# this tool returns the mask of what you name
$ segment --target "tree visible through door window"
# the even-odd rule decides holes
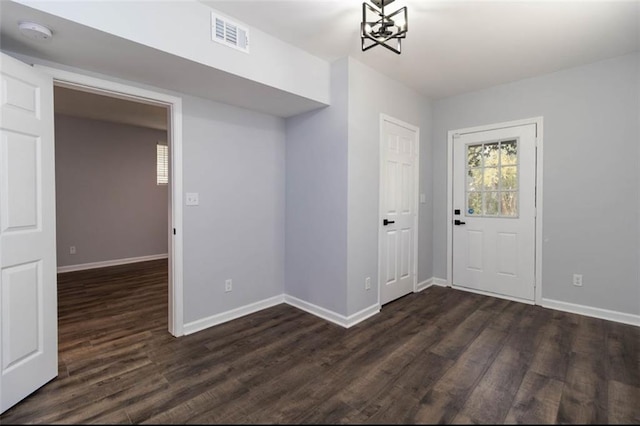
[[[168,184],[168,148],[167,144],[158,143],[156,152],[157,156],[157,185],[164,185]]]
[[[519,187],[518,164],[518,140],[513,140],[467,145],[466,155],[467,197],[466,216],[514,217],[518,217],[518,191]]]

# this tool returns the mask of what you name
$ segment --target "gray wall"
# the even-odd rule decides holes
[[[286,119],[286,266],[285,293],[341,314],[347,313],[346,281],[347,277],[347,168],[348,132],[347,127],[348,105],[348,59],[333,62],[331,70],[331,106]]]
[[[640,158],[639,92],[640,72],[638,54],[616,58],[434,102],[433,116],[434,272],[435,277],[446,277],[446,228],[447,130],[539,116],[544,116],[542,291],[543,298],[629,313],[640,314],[639,234]],[[571,282],[573,272],[583,274],[584,287],[574,287]]]
[[[384,113],[415,125],[421,128],[421,154],[420,191],[425,193],[430,201],[430,157],[431,115],[429,102],[419,94],[351,58],[344,58],[332,63],[332,105],[327,108],[287,119],[286,266],[285,290],[288,294],[342,315],[348,316],[378,303],[378,254],[380,114]],[[432,227],[431,202],[421,205],[419,246],[420,280],[431,278],[431,237]],[[366,292],[364,285],[366,276],[372,278],[372,289]]]
[[[57,260],[59,266],[63,266],[167,253],[168,233],[168,210],[167,187],[156,185],[156,145],[158,141],[166,141],[166,131],[55,114]],[[76,246],[76,255],[69,254],[69,246]]]
[[[284,290],[285,180],[285,128],[283,119],[189,96],[183,96],[183,192],[199,192],[199,206],[183,206],[184,240],[184,318],[187,323],[281,294]],[[233,279],[233,292],[224,293],[224,281],[229,278]]]
[[[348,315],[353,314],[378,302],[378,249],[380,161],[380,113],[386,114],[420,128],[420,193],[425,193],[427,202],[420,205],[418,245],[418,283],[432,277],[432,246],[431,161],[431,115],[430,104],[425,97],[354,59],[349,59],[349,137],[348,168],[349,172],[348,191]],[[372,277],[372,289],[365,292],[365,277]]]
[[[284,293],[285,147],[285,127],[283,119],[143,84],[25,56],[12,54],[27,63],[37,63],[171,95],[182,98],[183,137],[183,195],[188,192],[199,192],[200,206],[183,206],[183,317],[186,324]],[[233,278],[233,292],[224,293],[224,279]]]

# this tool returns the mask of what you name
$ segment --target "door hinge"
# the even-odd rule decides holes
[[[176,228],[173,228],[173,235],[176,235]]]

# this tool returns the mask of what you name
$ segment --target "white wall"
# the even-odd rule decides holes
[[[333,62],[331,70],[331,106],[286,119],[286,270],[285,289],[287,294],[302,300],[343,315],[347,313],[347,175],[348,131],[347,127],[348,105],[348,59]]]
[[[632,314],[640,314],[640,272],[637,267],[640,257],[640,191],[639,56],[635,54],[616,58],[433,102],[434,276],[446,278],[446,227],[447,131],[461,128],[539,116],[544,116],[542,291],[543,298]],[[572,273],[583,273],[584,287],[572,286]]]
[[[283,119],[192,97],[183,96],[183,192],[199,192],[199,206],[187,206],[183,207],[184,249],[184,320],[188,323],[284,293],[285,156],[285,131]],[[229,278],[233,279],[233,292],[224,293],[224,281]]]
[[[640,308],[639,280],[640,241],[639,108],[638,54],[614,59],[434,102],[432,126],[429,117],[429,102],[350,58],[332,64],[332,106],[285,120],[165,90],[184,99],[184,192],[200,192],[200,207],[184,207],[185,322],[191,322],[275,296],[284,292],[345,316],[369,306],[377,289],[364,293],[363,277],[369,275],[377,282],[377,220],[377,178],[380,111],[421,127],[421,191],[433,200],[433,225],[428,226],[430,204],[421,205],[419,248],[419,280],[446,276],[446,136],[447,130],[537,116],[545,119],[544,195],[543,298],[636,314]],[[584,288],[572,287],[570,277],[575,272],[584,274]],[[234,292],[224,294],[223,285],[226,278],[234,278]],[[429,266],[431,232],[433,236],[433,270]],[[387,93],[377,100],[375,90]],[[607,173],[593,172],[599,166]]]
[[[156,143],[167,141],[167,132],[148,128],[55,114],[56,193],[56,229],[58,266],[66,266],[167,253],[168,233],[168,201],[166,185],[156,185]],[[76,247],[76,254],[70,254],[70,246]]]
[[[215,10],[202,3],[190,0],[176,1],[62,1],[54,0],[44,1],[16,0],[16,2],[47,13],[146,46],[259,83],[323,103],[329,101],[329,63],[265,33],[255,28],[250,28],[250,54],[243,53],[211,40],[211,13]]]
[[[432,263],[431,242],[432,238],[431,173],[431,115],[430,104],[425,97],[354,59],[349,58],[349,91],[348,210],[348,305],[347,315],[351,315],[378,302],[378,255],[380,156],[380,113],[386,114],[420,128],[420,168],[419,193],[425,193],[428,202],[420,205],[418,248],[418,283],[432,277],[431,267]],[[372,277],[372,290],[365,291],[365,277]]]
[[[183,132],[183,193],[198,192],[200,205],[196,207],[183,206],[183,262],[184,320],[185,324],[213,316],[284,293],[285,147],[285,130],[284,119],[170,91],[34,58],[18,55],[18,59],[28,63],[35,63],[163,93],[182,98]],[[224,293],[224,279],[233,278],[233,292]]]
[[[380,114],[384,113],[415,125],[421,128],[421,152],[420,191],[428,193],[431,187],[430,176],[430,106],[426,98],[351,58],[344,58],[332,63],[332,104],[327,108],[287,119],[286,270],[285,293],[347,317],[378,304],[378,255]],[[422,204],[420,216],[420,280],[431,278],[431,204]],[[372,278],[372,289],[366,292],[364,285],[366,276]]]

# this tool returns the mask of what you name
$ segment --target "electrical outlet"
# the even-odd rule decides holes
[[[225,292],[231,292],[232,290],[232,279],[229,279],[225,280]]]
[[[70,246],[69,249],[69,254],[73,255],[76,254],[76,247],[74,246]]]
[[[573,274],[573,285],[576,286],[582,286],[582,274]]]
[[[371,288],[371,279],[370,277],[366,277],[365,280],[365,290],[370,290]]]

